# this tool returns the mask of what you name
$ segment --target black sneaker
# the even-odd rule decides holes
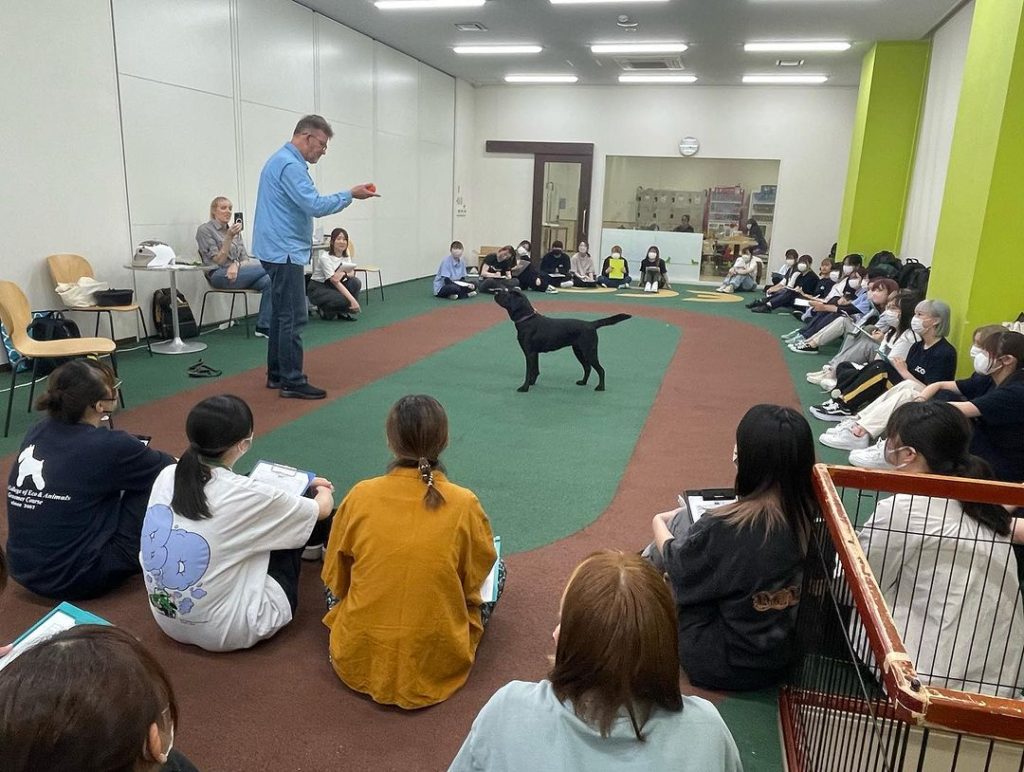
[[[286,398],[291,398],[313,400],[324,399],[327,391],[313,386],[307,383],[293,386],[282,386],[280,390],[280,396]]]
[[[266,382],[266,388],[271,389],[277,390],[281,388],[281,384],[280,381],[268,378]]]
[[[823,421],[838,422],[851,416],[851,411],[843,404],[833,399],[819,405],[811,406],[809,409],[813,415]]]

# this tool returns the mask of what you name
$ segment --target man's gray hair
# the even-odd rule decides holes
[[[318,130],[324,133],[329,139],[333,138],[333,131],[327,120],[318,114],[307,115],[300,119],[296,125],[293,136],[309,133],[314,130]]]

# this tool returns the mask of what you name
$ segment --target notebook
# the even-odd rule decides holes
[[[12,651],[0,659],[0,670],[2,670],[21,654],[33,646],[52,637],[58,633],[78,625],[87,624],[110,625],[108,621],[66,602],[62,602],[44,616],[25,632],[15,640]]]
[[[312,472],[303,471],[287,465],[275,463],[260,459],[250,473],[249,477],[275,488],[299,497],[305,493],[315,476]]]
[[[498,586],[497,579],[498,569],[501,558],[501,536],[494,536],[493,541],[496,554],[496,559],[490,572],[481,586],[481,594],[482,602],[487,603],[492,603],[498,600]]]

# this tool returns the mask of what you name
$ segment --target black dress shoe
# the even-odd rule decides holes
[[[772,309],[766,305],[761,305],[750,310],[754,313],[759,313],[768,314],[772,313]]]
[[[280,396],[286,398],[291,398],[313,400],[324,399],[327,391],[313,386],[307,383],[293,386],[282,386],[280,390]]]

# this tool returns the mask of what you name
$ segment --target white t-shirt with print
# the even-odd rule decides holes
[[[250,647],[260,640],[269,637],[291,621],[292,613],[285,593],[277,581],[267,575],[270,551],[303,547],[317,521],[318,506],[313,499],[294,496],[217,466],[204,489],[212,518],[201,520],[186,519],[170,508],[176,466],[168,466],[158,475],[152,489],[142,531],[140,558],[154,620],[168,636],[180,642],[193,644],[211,651],[226,651]]]
[[[313,267],[310,279],[321,283],[326,282],[343,266],[349,270],[355,268],[355,263],[352,258],[348,257],[335,256],[325,252],[321,252],[314,257],[313,262]]]

